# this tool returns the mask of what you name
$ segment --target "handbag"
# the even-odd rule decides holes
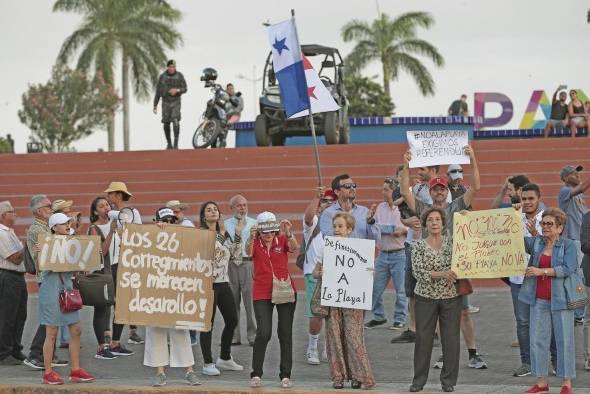
[[[282,280],[276,277],[273,265],[269,254],[268,256],[273,278],[273,282],[271,300],[272,304],[279,304],[290,303],[295,302],[295,294],[290,281],[290,276],[288,273],[286,279]]]
[[[58,300],[60,309],[62,313],[68,313],[77,311],[81,309],[83,305],[79,290],[75,289],[68,289],[64,287],[59,291],[58,296]],[[64,285],[63,277],[61,273],[59,273],[59,277],[63,287]]]
[[[320,318],[326,318],[329,313],[329,307],[321,305],[321,292],[322,282],[321,278],[316,281],[316,284],[310,301],[311,311],[314,316]]]
[[[465,296],[469,295],[473,293],[473,288],[469,279],[458,279],[456,283],[457,293],[457,294],[461,296]]]
[[[88,274],[77,275],[76,282],[78,288],[84,305],[96,307],[114,306],[115,294],[114,283],[111,270],[110,257],[103,257],[101,253],[101,258],[103,266],[103,272],[96,272]],[[94,227],[101,236],[101,242],[105,241],[104,235],[98,226],[92,224],[89,229]]]
[[[584,278],[581,268],[577,268],[575,272],[568,276],[564,278],[564,285],[566,301],[567,305],[567,309],[574,310],[587,305],[590,301],[586,290]]]

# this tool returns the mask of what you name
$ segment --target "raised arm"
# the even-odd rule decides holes
[[[502,203],[503,199],[507,192],[509,183],[510,177],[507,177],[504,183],[492,202],[491,209],[495,209],[499,208]]]
[[[403,160],[403,168],[401,172],[400,188],[400,192],[403,198],[408,206],[411,210],[415,210],[415,198],[413,194],[410,189],[409,163],[411,159],[411,152],[407,151],[404,155]]]
[[[584,193],[589,187],[590,189],[590,177],[589,177],[571,190],[570,194],[570,198],[582,193]]]
[[[467,207],[471,206],[476,193],[476,192],[480,190],[481,186],[479,169],[473,148],[470,145],[465,147],[465,154],[469,155],[471,164],[473,168],[472,180],[471,185],[468,186],[467,190],[464,195],[464,202]]]
[[[324,187],[319,187],[315,189],[313,198],[312,199],[306,208],[304,215],[304,220],[305,224],[309,227],[313,225],[313,221],[315,214],[316,216],[318,206],[325,189]]]

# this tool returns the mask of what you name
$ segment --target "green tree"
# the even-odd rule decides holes
[[[399,16],[392,21],[387,14],[383,13],[369,25],[366,21],[354,20],[347,23],[342,29],[342,37],[345,42],[355,41],[356,45],[346,59],[349,68],[353,71],[359,71],[372,61],[377,60],[382,63],[383,87],[386,95],[390,98],[390,82],[398,79],[402,70],[413,76],[423,95],[433,95],[435,84],[429,71],[414,54],[428,58],[437,66],[442,66],[445,62],[435,46],[424,40],[418,38],[416,34],[417,27],[428,28],[435,22],[430,14],[423,12],[410,12]]]
[[[12,153],[12,149],[10,144],[6,138],[2,137],[0,137],[0,153]]]
[[[119,104],[119,98],[114,92],[111,86],[103,80],[100,73],[91,81],[80,71],[55,66],[53,70],[52,77],[46,84],[30,85],[28,91],[22,95],[22,108],[18,113],[21,122],[29,127],[32,132],[31,140],[42,144],[45,151],[51,152],[71,151],[72,143],[91,134],[98,129],[104,128],[109,121],[110,117]]]
[[[347,92],[347,97],[349,101],[349,107],[348,112],[349,116],[357,117],[366,116],[391,116],[395,107],[390,97],[385,95],[381,86],[369,78],[364,77],[357,73],[349,73],[344,79],[345,88]]]
[[[120,55],[121,65],[123,112],[123,132],[124,150],[130,150],[129,131],[130,126],[129,111],[130,83],[132,83],[135,96],[141,100],[147,99],[153,91],[159,74],[165,66],[166,57],[165,49],[175,49],[183,40],[175,27],[181,18],[181,12],[173,8],[167,1],[161,0],[57,0],[52,10],[57,11],[77,12],[83,15],[82,25],[65,40],[58,56],[58,63],[65,64],[79,51],[77,69],[86,71],[93,66],[95,70],[101,71],[106,82],[114,87],[114,62]],[[108,150],[114,150],[114,114],[112,114],[109,130]]]

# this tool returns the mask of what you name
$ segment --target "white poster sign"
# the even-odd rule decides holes
[[[326,306],[368,310],[372,309],[372,300],[374,265],[375,242],[371,240],[327,236],[325,240],[322,281],[321,304]]]
[[[468,143],[468,130],[448,131],[407,131],[407,139],[412,156],[412,159],[409,164],[409,168],[423,167],[436,165],[457,164],[470,164],[470,157],[464,153],[464,148]]]

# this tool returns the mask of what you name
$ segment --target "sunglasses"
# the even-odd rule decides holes
[[[339,185],[340,188],[349,189],[355,189],[357,188],[357,184],[355,183],[346,183],[348,184],[343,184]]]
[[[332,199],[321,199],[320,202],[322,204],[328,204],[328,203],[330,204],[334,202],[334,200]]]
[[[461,169],[455,169],[448,171],[448,173],[453,174],[459,173],[463,173],[463,170]]]
[[[551,227],[556,223],[552,222],[549,222],[543,221],[540,223],[542,227]]]

